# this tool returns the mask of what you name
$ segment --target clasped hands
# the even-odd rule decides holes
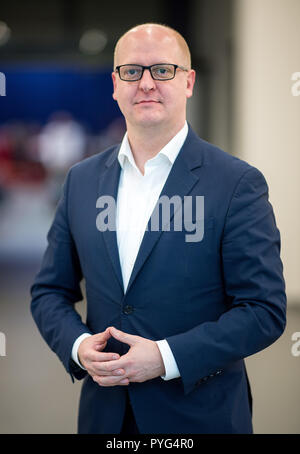
[[[125,333],[113,327],[108,327],[105,331],[94,335],[87,338],[82,341],[78,349],[78,358],[80,362],[95,382],[102,386],[114,386],[118,385],[125,386],[132,382],[142,382],[165,374],[165,370],[161,354],[156,342],[142,337]],[[108,340],[111,336],[112,337],[131,346],[127,353],[121,356],[117,353],[103,352]]]

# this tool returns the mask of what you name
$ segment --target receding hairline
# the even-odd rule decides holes
[[[131,32],[140,28],[144,28],[148,27],[153,26],[165,29],[170,32],[174,36],[181,51],[186,61],[186,65],[188,69],[191,69],[191,55],[188,44],[182,35],[178,31],[171,27],[167,25],[159,23],[142,23],[144,24],[139,24],[131,28],[124,33],[118,40],[115,46],[114,53],[114,68],[115,68],[117,56],[117,53],[120,43],[125,36]]]

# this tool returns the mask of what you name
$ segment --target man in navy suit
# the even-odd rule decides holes
[[[128,31],[117,43],[114,57],[113,94],[126,120],[127,131],[121,144],[83,161],[70,169],[56,214],[48,235],[48,245],[41,268],[32,287],[32,314],[45,340],[62,361],[71,378],[84,379],[81,393],[78,426],[79,433],[252,433],[252,397],[243,359],[269,346],[282,334],[285,326],[285,288],[280,257],[280,237],[268,197],[268,187],[260,171],[199,138],[186,122],[186,103],[193,91],[195,71],[191,69],[190,53],[184,38],[171,28],[156,24],[143,24]],[[84,278],[87,306],[87,320],[83,321],[73,306],[83,298],[80,283]],[[153,215],[158,215],[162,206],[163,215],[153,222]]]

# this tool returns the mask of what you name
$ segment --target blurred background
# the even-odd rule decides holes
[[[66,173],[71,165],[120,141],[125,131],[125,125],[117,104],[113,101],[111,76],[114,46],[119,36],[135,24],[154,21],[167,24],[181,32],[190,45],[193,64],[197,77],[194,94],[188,105],[188,121],[200,136],[259,168],[266,177],[282,241],[282,257],[288,297],[288,320],[285,332],[275,344],[246,360],[254,401],[254,433],[300,433],[300,348],[293,347],[292,334],[300,331],[300,197],[299,180],[300,156],[300,87],[296,80],[300,75],[300,0],[187,0],[179,2],[168,0],[105,2],[86,0],[17,1],[1,2],[0,15],[0,340],[0,433],[76,433],[78,402],[81,382],[72,383],[59,361],[42,339],[31,317],[29,288],[39,267],[46,244],[46,237]],[[77,310],[85,317],[85,304],[80,302]]]

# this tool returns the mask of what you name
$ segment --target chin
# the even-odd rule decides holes
[[[150,116],[145,116],[137,118],[136,119],[135,123],[138,125],[143,126],[154,126],[160,124],[164,119],[160,116],[154,116],[148,115]]]

